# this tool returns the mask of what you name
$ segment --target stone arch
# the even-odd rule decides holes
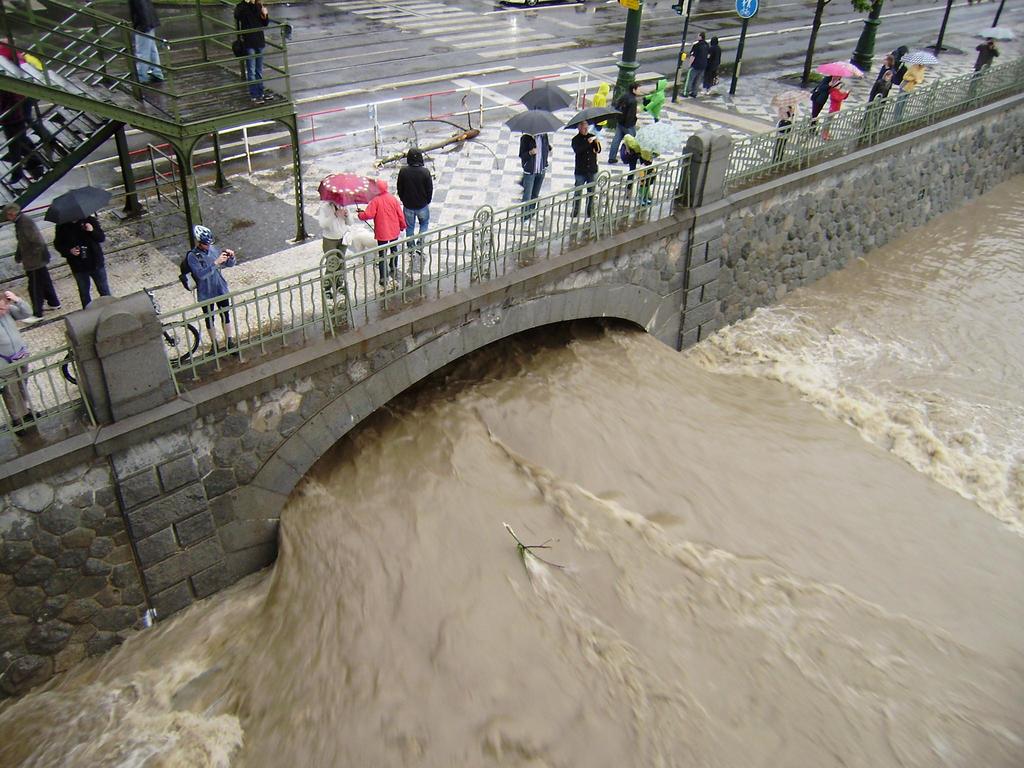
[[[232,554],[267,546],[276,541],[278,520],[288,497],[318,459],[366,417],[416,383],[446,365],[482,347],[521,332],[564,321],[599,318],[614,318],[629,321],[674,347],[678,344],[679,303],[639,285],[625,284],[610,285],[598,284],[543,296],[517,304],[482,309],[474,319],[428,340],[377,370],[328,403],[286,439],[246,486],[238,489],[234,508],[246,516],[221,527],[221,538],[230,561]],[[274,559],[272,551],[264,562],[238,556],[238,565],[232,567],[235,577],[268,564]]]

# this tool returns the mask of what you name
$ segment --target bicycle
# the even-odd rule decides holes
[[[188,361],[199,347],[201,338],[199,329],[190,323],[183,324],[164,324],[162,331],[164,341],[169,351],[169,360],[172,367],[179,363]],[[62,376],[71,384],[77,384],[77,379],[73,372],[73,353],[69,352],[67,357],[61,367]],[[160,310],[154,291],[150,289],[143,289],[152,302],[155,311],[159,316]]]

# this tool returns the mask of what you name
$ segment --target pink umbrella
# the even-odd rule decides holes
[[[352,174],[341,173],[328,176],[321,181],[318,190],[321,200],[329,201],[342,206],[356,204],[366,204],[381,192],[377,180]]]
[[[837,61],[817,66],[816,71],[822,75],[842,77],[863,77],[863,72],[853,65],[848,62],[842,61]]]

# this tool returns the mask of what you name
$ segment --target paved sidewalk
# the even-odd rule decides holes
[[[314,216],[319,203],[316,190],[320,179],[329,173],[344,171],[376,176],[394,186],[400,162],[376,170],[373,147],[343,150],[315,156],[316,144],[306,148],[303,175],[308,230],[313,237],[302,244],[290,243],[295,231],[292,182],[287,156],[282,155],[282,167],[233,177],[234,190],[223,196],[205,187],[201,192],[206,222],[215,232],[219,243],[237,250],[242,263],[224,273],[232,290],[246,288],[317,265],[322,251]],[[519,201],[521,172],[517,153],[519,136],[502,125],[507,115],[490,111],[478,139],[462,146],[428,153],[427,163],[435,177],[435,194],[431,209],[431,229],[470,219],[478,207],[485,204],[497,209]],[[741,80],[741,96],[727,97],[728,81],[725,77],[709,96],[666,103],[661,117],[679,128],[684,137],[702,128],[724,128],[738,138],[771,129],[776,118],[769,102],[774,94],[795,87],[778,79],[780,75],[745,75]],[[163,311],[189,305],[193,298],[177,283],[178,263],[188,244],[183,232],[181,238],[155,245],[143,243],[122,252],[107,265],[114,294],[126,295],[145,286],[155,287]],[[31,349],[36,352],[65,344],[61,315],[80,308],[73,279],[60,268],[55,281],[65,307],[59,312],[47,312],[44,322],[23,331]],[[552,164],[541,193],[547,194],[573,186],[572,131],[564,130],[553,136]],[[967,52],[942,55],[939,65],[929,70],[926,82],[971,72],[979,39],[953,36],[946,42]],[[411,130],[408,135],[386,137],[378,152],[382,156],[404,151],[414,140]],[[426,130],[420,125],[416,141],[422,145],[451,134],[453,128],[437,123]],[[861,80],[853,80],[849,106],[864,102],[875,75],[871,73]],[[1003,63],[1021,53],[1020,41],[999,43]],[[641,70],[639,78],[645,87],[652,86],[660,75]],[[609,82],[614,82],[614,66],[596,71]],[[609,166],[602,160],[601,169],[621,174],[622,164]],[[25,297],[24,279],[9,286]],[[641,112],[640,125],[652,119]],[[605,130],[602,143],[610,138]]]

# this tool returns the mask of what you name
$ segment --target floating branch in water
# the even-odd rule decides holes
[[[544,564],[564,570],[564,566],[549,561],[536,554],[533,550],[538,549],[550,549],[549,543],[551,539],[547,540],[541,544],[537,545],[526,545],[521,541],[507,522],[503,523],[505,528],[515,541],[517,545],[517,549],[521,557],[525,561],[527,553]]]

